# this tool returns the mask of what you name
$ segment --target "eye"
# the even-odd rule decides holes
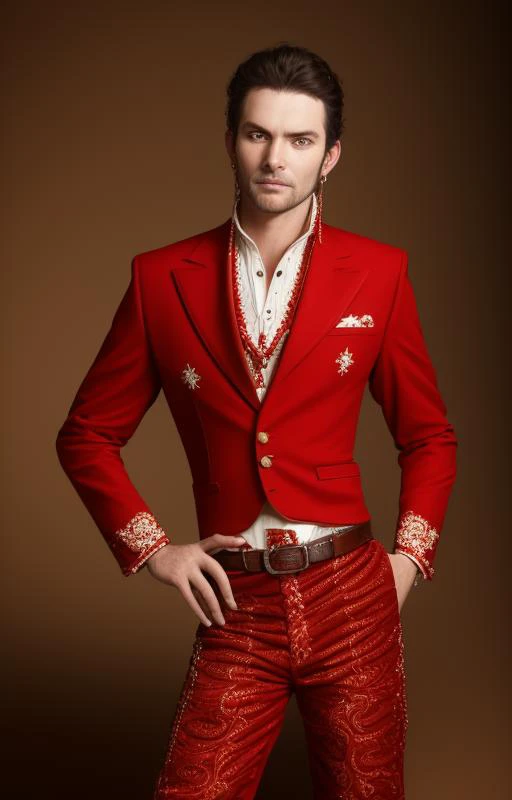
[[[260,131],[252,131],[247,134],[250,139],[254,141],[262,141],[262,138],[254,138],[259,137],[265,138],[265,134]],[[300,137],[295,140],[295,142],[302,142],[308,144],[313,144],[312,140],[308,137]],[[307,145],[303,144],[305,145],[300,145],[301,148]]]

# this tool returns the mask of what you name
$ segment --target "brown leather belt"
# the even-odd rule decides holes
[[[274,545],[267,549],[246,548],[235,551],[224,549],[217,552],[212,556],[226,569],[253,572],[264,570],[274,575],[286,574],[303,571],[311,564],[347,553],[373,538],[370,521],[354,525],[337,532],[335,528],[332,533],[302,544],[294,544]]]

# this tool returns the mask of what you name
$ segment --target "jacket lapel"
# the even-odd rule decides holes
[[[251,374],[248,367],[238,329],[234,307],[230,271],[228,267],[228,249],[231,218],[221,225],[202,235],[188,256],[181,259],[185,263],[180,267],[175,267],[171,272],[183,304],[197,332],[217,365],[234,387],[251,406],[259,410],[261,406]]]
[[[203,235],[189,254],[182,259],[184,265],[175,267],[171,272],[182,301],[193,324],[215,362],[235,388],[250,405],[259,411],[273,393],[277,391],[285,378],[308,354],[325,334],[339,320],[367,277],[368,269],[352,266],[350,249],[343,230],[322,223],[322,243],[316,242],[291,327],[263,400],[259,400],[246,360],[237,325],[233,300],[234,296],[227,256],[231,218],[227,221]]]
[[[322,222],[322,243],[316,242],[292,324],[265,396],[266,403],[272,393],[278,391],[283,381],[301,362],[327,333],[337,323],[364,282],[368,273],[367,269],[352,266],[351,251],[343,231]]]

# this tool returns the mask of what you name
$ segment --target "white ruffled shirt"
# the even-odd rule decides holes
[[[233,214],[236,243],[239,253],[239,269],[237,277],[242,309],[248,334],[257,346],[260,332],[265,333],[267,342],[271,341],[282,320],[301,262],[307,239],[313,228],[317,209],[317,199],[313,193],[310,211],[310,220],[308,230],[290,245],[276,267],[267,290],[265,268],[256,243],[241,227],[236,207]],[[315,525],[308,522],[296,522],[283,517],[267,500],[258,516],[249,528],[240,533],[254,548],[267,548],[265,529],[271,527],[295,530],[300,544],[350,526],[327,526]],[[265,386],[256,388],[259,399],[263,398],[277,364],[282,347],[286,339],[286,334],[280,341],[262,372]],[[233,551],[239,548],[225,548]]]

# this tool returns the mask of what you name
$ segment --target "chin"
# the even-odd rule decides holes
[[[287,210],[290,206],[289,198],[285,198],[276,196],[264,196],[258,195],[253,198],[253,202],[260,210],[264,211],[268,210],[274,212]]]

